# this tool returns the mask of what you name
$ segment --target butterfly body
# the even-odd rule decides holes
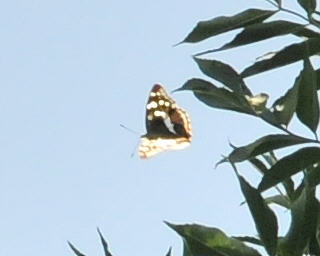
[[[141,137],[141,142],[139,148],[139,154],[140,158],[144,159],[166,150],[177,150],[182,149],[190,145],[191,139],[191,125],[187,114],[183,109],[179,108],[175,102],[170,98],[162,86],[156,83],[153,87],[150,93],[146,107],[146,125],[147,133]]]

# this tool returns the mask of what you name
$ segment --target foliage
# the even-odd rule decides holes
[[[181,43],[196,43],[236,29],[242,28],[235,38],[221,47],[204,51],[194,55],[194,60],[205,75],[221,83],[222,87],[215,85],[213,81],[197,78],[193,78],[184,83],[177,91],[189,90],[202,102],[210,107],[228,110],[253,116],[279,129],[280,133],[266,135],[246,145],[239,147],[232,146],[232,152],[217,164],[229,163],[235,173],[256,227],[258,237],[230,237],[217,228],[195,225],[182,225],[166,224],[182,237],[184,248],[183,256],[239,256],[244,255],[260,256],[260,253],[248,245],[248,243],[263,247],[268,255],[292,256],[309,255],[320,255],[319,201],[315,198],[315,190],[320,181],[320,143],[316,133],[319,122],[319,101],[317,92],[320,88],[320,69],[314,69],[309,57],[320,54],[320,20],[316,19],[315,14],[319,15],[316,0],[296,0],[302,10],[303,14],[284,8],[281,0],[265,0],[275,8],[271,10],[249,9],[232,16],[222,16],[199,22]],[[200,58],[203,54],[213,53],[285,35],[293,35],[301,40],[297,43],[286,45],[281,50],[267,54],[241,72],[237,72],[232,66],[215,59]],[[264,92],[254,96],[244,80],[244,78],[287,65],[299,61],[303,61],[303,67],[291,88],[267,107],[268,96]],[[236,164],[248,160],[262,175],[262,180],[256,188],[249,184],[239,173]],[[277,218],[269,204],[276,204],[286,208],[291,214],[291,223],[288,231],[284,237],[279,237]],[[290,131],[288,127],[294,116],[314,134],[314,138],[306,138]],[[301,18],[303,24],[278,19],[274,16],[280,12],[285,12]],[[278,159],[273,151],[291,146],[300,146],[298,150]],[[276,187],[278,194],[267,198],[263,198],[262,191]],[[106,256],[111,256],[107,244],[99,232]],[[295,184],[292,175],[301,173],[304,177]],[[75,254],[79,256],[84,255],[69,243]],[[171,255],[171,248],[167,254]]]

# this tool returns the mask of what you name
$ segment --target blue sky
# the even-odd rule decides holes
[[[191,93],[183,92],[171,95],[188,112],[192,121],[193,135],[192,146],[182,151],[162,153],[149,160],[140,160],[137,155],[129,157],[140,137],[123,129],[118,125],[123,124],[144,135],[145,103],[153,83],[161,83],[170,91],[179,87],[189,78],[203,76],[190,56],[199,51],[215,48],[233,37],[235,33],[229,33],[196,45],[171,46],[183,39],[199,20],[204,20],[220,15],[231,15],[250,7],[273,8],[264,1],[168,1],[127,1],[87,0],[23,1],[13,0],[0,3],[1,50],[0,59],[0,200],[1,210],[0,255],[73,255],[65,242],[69,240],[87,255],[102,255],[102,250],[96,230],[97,225],[109,243],[111,252],[115,255],[164,255],[171,245],[174,255],[181,255],[182,244],[179,237],[163,223],[163,219],[173,223],[197,223],[220,228],[230,235],[256,235],[254,225],[245,206],[239,206],[243,199],[236,179],[230,167],[224,164],[216,170],[212,168],[222,155],[229,153],[228,139],[236,145],[244,145],[265,134],[278,131],[256,119],[230,112],[214,110],[197,101]],[[267,90],[273,100],[293,84],[296,72],[302,67],[299,63],[281,69],[245,80],[255,93]],[[239,71],[254,61],[255,57],[269,51],[281,49],[288,40],[297,40],[291,36],[271,40],[267,42],[216,54],[212,57],[228,62]],[[255,185],[259,178],[248,165],[240,165],[241,172]],[[281,230],[285,230],[287,220],[283,220]],[[284,210],[279,210],[279,215],[284,215]]]

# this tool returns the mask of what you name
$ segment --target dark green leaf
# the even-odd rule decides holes
[[[306,186],[298,199],[293,203],[291,213],[291,224],[288,232],[280,246],[282,252],[286,253],[285,255],[299,256],[303,254],[312,236],[314,236],[317,225],[318,207],[318,202],[315,196],[315,189],[310,187]]]
[[[293,116],[295,112],[298,98],[299,83],[300,79],[298,77],[295,82],[293,87],[288,90],[285,95],[281,97],[275,101],[272,107],[273,113],[274,115],[280,123],[285,125],[286,126],[288,125]]]
[[[209,106],[216,108],[231,110],[236,111],[241,113],[254,114],[244,97],[238,95],[230,91],[223,88],[219,88],[207,81],[200,79],[191,79],[186,82],[183,86],[175,91],[187,90],[191,90],[198,99]]]
[[[85,256],[87,255],[83,254],[77,249],[75,247],[72,243],[68,241],[68,244],[74,253],[78,256]]]
[[[311,167],[307,169],[306,175],[305,179],[306,178],[310,187],[316,187],[319,183],[320,185],[320,160],[319,158],[319,162],[315,164]]]
[[[250,159],[249,160],[249,161],[259,172],[263,174],[268,170],[264,163],[260,160],[257,158],[252,158]]]
[[[252,216],[254,220],[256,228],[259,234],[259,236],[264,245],[265,248],[269,255],[275,255],[277,247],[277,235],[278,229],[277,220],[275,215],[265,202],[259,192],[249,184],[247,182],[243,177],[239,175],[238,177],[243,195],[244,195]]]
[[[170,247],[166,255],[167,256],[171,256],[171,252],[172,248]]]
[[[268,205],[269,204],[273,203],[281,206],[287,209],[290,209],[290,202],[288,198],[289,197],[287,197],[283,195],[277,195],[273,196],[270,197],[266,198],[265,197],[265,201]]]
[[[320,255],[320,246],[317,239],[316,234],[314,235],[310,238],[309,245],[309,252],[307,252],[311,255]]]
[[[316,0],[298,0],[298,2],[301,6],[308,14],[312,14],[315,11],[316,7]]]
[[[111,256],[113,255],[109,252],[108,248],[108,245],[102,234],[99,229],[99,227],[97,230],[101,240],[102,245],[103,245],[105,256]]]
[[[204,21],[199,22],[193,30],[182,42],[183,43],[187,42],[192,43],[201,41],[216,35],[230,31],[238,28],[245,27],[252,24],[259,23],[273,15],[276,11],[265,10],[255,9],[249,9],[236,15],[227,17],[228,16],[221,16],[210,20]]]
[[[261,240],[254,237],[248,236],[234,236],[232,237],[243,242],[248,242],[256,245],[260,245],[263,246],[263,243],[260,241]]]
[[[250,91],[246,86],[243,80],[239,74],[230,66],[222,62],[215,60],[208,60],[204,59],[194,58],[194,59],[203,73],[212,78],[220,82],[233,91],[239,94],[252,95]]]
[[[320,36],[320,34],[310,29],[306,28],[296,31],[292,32],[292,34],[298,37],[303,38],[319,38]]]
[[[176,225],[168,223],[166,224],[177,232],[183,239],[188,249],[192,256],[199,256],[203,255],[210,256],[260,256],[260,254],[254,249],[246,245],[240,241],[231,237],[227,237],[225,233],[220,230],[216,228],[211,228],[195,224],[189,225]]]
[[[247,26],[238,34],[236,36],[232,41],[226,44],[219,48],[203,52],[195,55],[197,56],[210,53],[229,49],[240,46],[246,45],[268,39],[275,37],[280,36],[291,34],[298,34],[299,37],[302,34],[306,34],[320,37],[320,34],[317,33],[305,28],[305,26],[301,24],[282,20],[273,21],[269,22],[253,24],[254,25]]]
[[[318,126],[319,120],[319,105],[317,93],[317,86],[316,75],[314,71],[308,58],[306,58],[304,62],[304,68],[300,74],[300,79],[298,80],[299,86],[298,100],[296,110],[297,116],[301,122],[314,132],[316,132]]]
[[[320,69],[316,69],[318,70],[315,70],[316,76],[317,86],[317,90],[320,90]]]
[[[185,239],[183,239],[183,256],[194,256],[190,250],[188,245]]]
[[[229,156],[229,160],[232,162],[240,162],[254,157],[273,150],[293,145],[310,142],[309,140],[304,138],[291,135],[277,134],[272,135],[268,135],[261,138],[252,143],[245,146],[234,149]]]
[[[241,73],[241,77],[247,77],[267,71],[272,69],[281,67],[295,62],[303,59],[307,56],[311,56],[316,54],[320,52],[320,38],[311,38],[306,41],[288,46],[276,53],[270,58],[259,61],[248,67]],[[305,49],[310,49],[307,53]]]
[[[263,177],[261,182],[259,185],[258,189],[261,191],[268,189],[277,184],[281,182],[300,171],[318,162],[320,158],[320,147],[306,147],[299,150],[281,159],[273,166],[269,170]]]

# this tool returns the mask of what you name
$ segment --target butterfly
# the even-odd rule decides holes
[[[155,84],[150,92],[146,107],[146,127],[147,133],[141,137],[141,141],[139,147],[139,155],[141,159],[146,159],[166,150],[180,150],[190,145],[191,141],[191,125],[190,120],[186,112],[182,109],[178,107],[174,100],[170,98],[163,87],[159,84]]]

